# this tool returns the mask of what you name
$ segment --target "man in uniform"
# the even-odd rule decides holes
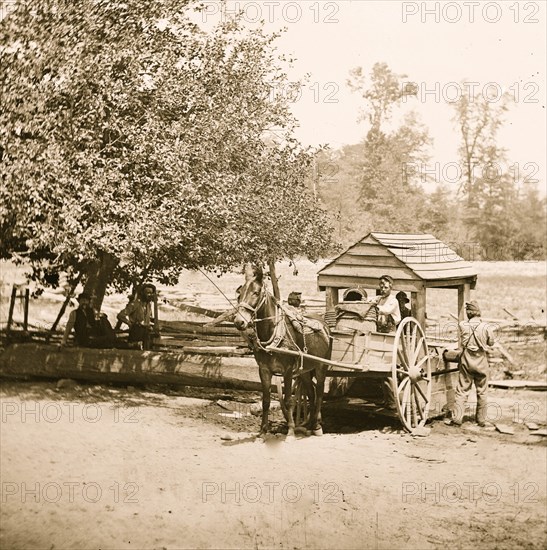
[[[459,322],[459,331],[463,349],[459,364],[459,376],[455,394],[455,402],[451,421],[447,422],[448,425],[461,426],[463,420],[465,405],[474,382],[477,398],[476,421],[479,426],[484,427],[486,418],[488,378],[488,368],[487,351],[494,343],[494,338],[490,325],[480,319],[481,311],[476,301],[466,302],[466,314],[469,320]]]

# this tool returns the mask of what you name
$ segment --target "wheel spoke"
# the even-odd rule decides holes
[[[409,358],[407,350],[407,345],[405,336],[403,334],[403,336],[400,341],[401,343],[401,350],[404,355],[405,361],[405,365],[408,367],[410,364]]]
[[[425,402],[426,403],[430,402],[429,401],[429,400],[423,392],[421,386],[420,388],[419,384],[414,384],[414,386],[418,391]]]
[[[428,355],[426,355],[420,359],[418,363],[416,363],[416,367],[420,368],[422,364],[427,361],[428,357]]]
[[[411,360],[413,365],[415,363],[416,355],[416,345],[417,327],[416,325],[412,325],[411,335],[410,348],[410,349],[412,356]]]
[[[400,395],[403,388],[409,381],[410,380],[409,377],[405,377],[398,386],[397,389],[397,393],[398,397]]]
[[[414,391],[414,400],[420,417],[423,421],[424,417],[423,410],[420,404],[418,396],[416,391]]]
[[[412,417],[412,427],[416,427],[418,423],[417,418],[415,400],[415,393],[413,385],[411,385],[410,398],[410,402]]]
[[[401,349],[398,349],[397,352],[398,359],[400,359],[400,361],[408,370],[408,362],[405,356],[405,355]]]
[[[419,355],[420,350],[424,341],[424,336],[421,336],[414,348],[413,363],[416,363],[416,361]]]
[[[410,390],[411,385],[408,385],[405,389],[403,399],[404,399],[405,415],[407,423],[410,425],[410,403],[408,397]]]

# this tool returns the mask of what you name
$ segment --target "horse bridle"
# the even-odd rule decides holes
[[[266,290],[262,286],[260,295],[256,306],[254,307],[249,304],[245,302],[238,302],[236,309],[237,312],[241,308],[242,308],[251,314],[251,321],[252,323],[256,322],[256,315],[258,311],[264,304],[266,300]]]
[[[263,286],[256,306],[252,306],[245,302],[239,302],[236,311],[239,311],[240,307],[250,313],[251,318],[248,326],[253,326],[255,335],[255,340],[258,348],[268,353],[272,352],[265,347],[268,346],[278,347],[285,335],[283,320],[283,315],[278,315],[281,310],[276,299],[276,315],[272,317],[267,317],[259,319],[255,318],[257,313],[266,301],[268,294],[267,289]],[[271,318],[274,319],[275,328],[271,337],[268,341],[263,342],[259,338],[256,325],[256,322],[266,320]]]

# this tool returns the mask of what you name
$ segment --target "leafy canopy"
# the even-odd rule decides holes
[[[267,256],[276,259],[303,255],[314,258],[327,253],[332,245],[325,215],[305,184],[313,154],[293,138],[294,121],[282,94],[270,94],[271,87],[285,87],[287,78],[274,44],[277,35],[266,35],[262,28],[246,29],[238,18],[222,22],[207,33],[196,25],[192,16],[200,5],[190,0],[113,1],[109,0],[32,0],[19,2],[16,9],[0,23],[0,182],[0,251],[2,258],[29,259],[42,277],[53,271],[86,272],[91,264],[107,256],[116,267],[113,282],[122,289],[143,273],[173,283],[182,268],[229,269],[246,261]]]

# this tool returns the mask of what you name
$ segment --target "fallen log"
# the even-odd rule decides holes
[[[32,343],[10,345],[0,355],[0,376],[9,377],[71,378],[93,382],[102,382],[117,381],[130,384],[143,382],[176,384],[256,391],[261,389],[256,363],[251,358],[239,359],[233,365],[227,364],[225,359],[216,355],[193,354],[184,352],[166,352],[111,349],[105,350],[85,348],[65,348],[60,352],[56,346]]]

